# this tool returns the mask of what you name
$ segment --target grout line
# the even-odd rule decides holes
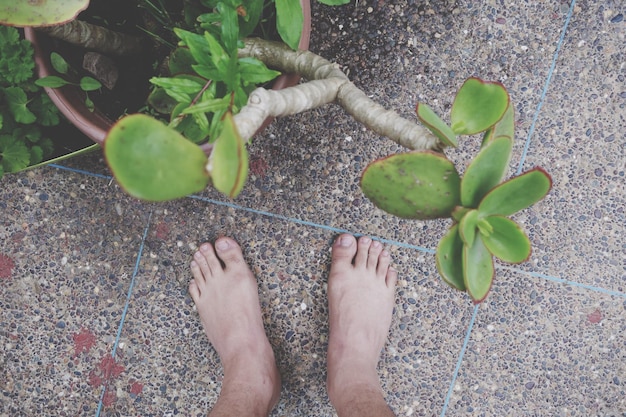
[[[500,265],[496,268],[523,274],[529,275],[536,278],[539,278],[558,283],[568,284],[574,287],[581,288],[614,296],[622,298],[626,298],[626,293],[621,292],[607,289],[586,284],[576,282],[561,278],[535,272],[522,270],[520,269],[502,265]]]
[[[261,215],[268,217],[286,221],[302,225],[309,226],[337,233],[350,233],[357,237],[363,236],[363,233],[355,233],[348,230],[299,219],[273,213],[266,211],[250,208],[227,202],[192,195],[187,197],[188,198],[194,199],[210,203],[216,205],[232,208],[239,210]],[[426,253],[435,254],[435,250],[415,245],[405,243],[383,238],[371,236],[382,243],[385,243],[404,248],[417,250]]]
[[[117,348],[119,344],[123,327],[130,303],[135,283],[135,280],[139,270],[140,262],[144,248],[145,242],[150,225],[152,214],[150,211],[146,224],[139,249],[137,255],[133,273],[127,294],[126,300],[120,321],[111,355],[112,358],[115,359]],[[108,381],[105,381],[100,397],[98,407],[96,413],[96,417],[100,416],[103,405],[103,401],[105,393],[108,387]]]
[[[472,315],[466,334],[456,366],[452,376],[452,379],[444,403],[442,411],[439,417],[444,417],[449,404],[459,371],[468,345],[470,336],[476,319],[480,304],[475,304]]]
[[[555,52],[538,105],[533,118],[524,147],[518,168],[515,175],[521,174],[527,155],[530,145],[531,140],[536,124],[547,94],[547,92],[553,76],[560,49],[563,43],[566,32],[572,16],[576,0],[572,0],[570,6],[565,22],[560,35]]]
[[[113,179],[113,178],[114,177],[101,174],[93,173],[88,171],[77,169],[56,164],[48,164],[49,167],[53,167],[54,168],[68,171],[87,175],[110,180]]]
[[[219,206],[223,206],[267,217],[286,221],[298,224],[317,228],[337,233],[349,233],[358,237],[364,235],[361,233],[356,233],[348,230],[281,215],[266,211],[250,208],[232,203],[220,201],[193,195],[186,197],[188,198],[198,200]],[[573,286],[622,298],[626,298],[626,293],[614,291],[599,287],[584,284],[558,277],[524,270],[519,268],[497,265],[496,269],[503,269],[559,283],[564,283]],[[435,250],[388,239],[371,236],[380,242],[407,249],[416,250],[430,254],[435,254]],[[49,164],[53,167],[79,173],[109,179],[113,178],[102,175],[57,165]]]

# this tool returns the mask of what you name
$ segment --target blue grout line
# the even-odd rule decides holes
[[[120,321],[111,355],[114,360],[115,358],[117,349],[120,341],[121,335],[130,303],[135,283],[136,276],[137,276],[147,234],[150,227],[150,223],[152,214],[151,212],[148,217],[137,256],[135,265],[128,291],[125,304]],[[105,385],[102,390],[96,414],[96,417],[100,416],[103,405],[103,399],[107,386]],[[104,382],[108,384],[108,381]]]
[[[576,2],[576,0],[572,0],[560,37],[558,42],[543,90],[529,130],[518,168],[516,174],[517,175],[521,174],[527,155],[530,145],[531,140],[538,118],[546,97],[548,89],[552,79],[561,46],[562,46],[567,29],[571,19]]]
[[[194,199],[225,207],[233,208],[239,210],[261,215],[302,225],[314,227],[329,231],[336,233],[349,233],[358,237],[363,235],[363,233],[355,233],[348,230],[303,220],[282,215],[276,214],[270,212],[246,207],[235,204],[192,195],[187,197],[193,199]],[[427,253],[434,254],[435,250],[388,239],[371,236],[381,242],[404,248],[416,250]]]
[[[73,168],[55,164],[49,164],[48,166],[58,169],[64,170],[76,173],[85,174],[87,175],[110,180],[114,177],[101,174],[94,173],[87,171]]]
[[[444,417],[451,398],[458,375],[469,341],[472,330],[476,319],[480,304],[475,304],[472,315],[461,350],[452,378],[447,395],[446,396],[443,407],[440,417]]]
[[[624,293],[590,285],[568,280],[561,278],[539,273],[501,265],[497,268],[511,271],[517,273],[525,274],[537,278],[539,278],[554,282],[559,283],[567,284],[572,286],[606,294],[622,298],[626,298],[626,293]]]

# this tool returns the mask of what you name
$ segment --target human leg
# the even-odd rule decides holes
[[[214,247],[208,243],[202,244],[194,256],[191,266],[193,278],[189,286],[189,291],[196,306],[205,332],[210,342],[218,353],[224,369],[224,377],[220,394],[218,400],[209,414],[210,417],[267,416],[278,400],[280,393],[280,376],[276,366],[273,352],[266,335],[263,326],[256,279],[246,264],[239,246],[233,239],[223,237],[217,240]]]
[[[390,327],[395,297],[395,286],[397,279],[397,273],[390,265],[390,256],[380,243],[363,236],[357,241],[352,235],[342,234],[333,245],[331,269],[328,281],[329,319],[330,331],[328,351],[328,364],[327,387],[330,400],[340,417],[394,417],[393,413],[385,401],[376,369],[381,351],[386,341]]]

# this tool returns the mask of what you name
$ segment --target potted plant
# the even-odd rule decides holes
[[[99,81],[87,76],[69,78],[68,72],[77,72],[54,50],[60,44],[50,39],[60,39],[66,52],[73,50],[63,45],[74,44],[85,50],[94,51],[111,56],[121,56],[116,62],[126,61],[128,56],[135,57],[134,62],[128,65],[133,71],[142,60],[151,65],[152,56],[146,54],[145,50],[156,50],[158,42],[168,43],[157,35],[144,28],[145,36],[130,35],[126,33],[82,20],[84,13],[90,12],[96,19],[105,20],[101,15],[104,10],[119,14],[124,19],[136,9],[148,9],[140,16],[152,18],[141,22],[147,26],[151,23],[171,32],[176,23],[186,23],[186,27],[192,27],[196,17],[218,3],[214,1],[196,1],[174,2],[167,0],[139,0],[135,2],[117,1],[100,2],[100,8],[94,7],[97,2],[86,0],[61,1],[54,0],[42,3],[19,2],[11,7],[0,7],[0,24],[22,27],[25,37],[33,46],[23,42],[24,47],[34,48],[34,59],[39,78],[35,83],[40,87],[44,87],[51,100],[59,110],[78,130],[98,144],[102,144],[107,133],[119,113],[108,114],[90,99],[93,90],[103,90]],[[279,0],[277,4],[279,32],[301,49],[307,49],[310,35],[310,0],[303,0],[296,11],[293,2]],[[256,16],[247,16],[245,30],[249,31],[255,28],[267,5],[262,1],[245,1],[251,6],[243,11]],[[277,89],[296,84],[300,78],[294,74],[284,74],[275,79],[272,87]],[[132,91],[126,96],[142,97],[141,104],[145,104],[148,88],[145,94]],[[121,111],[137,111],[139,106],[129,107],[124,99],[117,99],[123,102]],[[178,8],[178,21],[168,15],[168,8]],[[148,79],[157,72],[153,72],[139,83],[149,88]],[[134,88],[134,82],[127,82],[125,86],[116,89],[122,91],[126,87]],[[66,138],[78,136],[73,132]],[[113,26],[108,20],[106,25]],[[170,45],[172,51],[176,45]],[[170,59],[165,52],[165,59]],[[36,118],[46,123],[45,119]]]
[[[437,246],[436,263],[443,280],[456,289],[467,292],[474,302],[481,302],[488,295],[494,276],[493,256],[510,263],[522,262],[530,256],[530,242],[522,230],[507,217],[545,197],[551,187],[551,179],[544,170],[537,168],[502,183],[508,168],[514,136],[514,112],[508,92],[502,84],[472,77],[461,86],[453,102],[449,126],[425,104],[417,104],[416,111],[419,124],[381,107],[359,90],[334,64],[310,52],[297,50],[283,43],[257,39],[238,39],[231,31],[248,11],[212,3],[216,9],[206,22],[205,33],[176,30],[180,43],[179,56],[169,64],[181,70],[167,76],[153,80],[171,115],[167,123],[145,114],[132,114],[119,119],[108,132],[104,142],[105,158],[120,185],[131,195],[145,200],[160,201],[178,198],[202,190],[209,184],[233,199],[242,189],[248,173],[247,143],[267,118],[293,114],[333,102],[340,105],[357,120],[369,128],[410,150],[372,162],[365,170],[361,179],[362,192],[378,207],[396,216],[414,219],[452,218],[453,225]],[[238,78],[232,79],[233,68],[251,57],[271,68],[300,75],[309,82],[276,91],[258,88],[243,101]],[[482,146],[462,177],[443,152],[445,148],[457,147],[457,136],[483,134]],[[193,136],[199,132],[211,138],[208,143],[199,145],[182,135]],[[226,83],[226,95],[216,95],[217,88],[208,78]],[[246,64],[240,66],[254,78],[258,71]]]

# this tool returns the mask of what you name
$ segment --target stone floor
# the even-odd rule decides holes
[[[546,199],[514,216],[532,238],[534,253],[528,262],[514,266],[498,264],[495,286],[485,302],[475,307],[467,296],[444,285],[436,272],[433,250],[450,222],[398,220],[374,208],[358,189],[359,174],[370,160],[399,150],[387,140],[362,129],[335,105],[276,121],[251,147],[252,173],[243,194],[232,202],[211,191],[166,204],[144,204],[125,195],[112,179],[100,153],[4,178],[0,185],[0,416],[204,416],[217,397],[223,370],[205,338],[187,290],[190,257],[198,244],[224,234],[237,238],[258,277],[265,321],[284,381],[283,394],[273,416],[333,416],[325,390],[325,354],[328,329],[325,289],[331,240],[341,231],[373,236],[388,245],[401,276],[389,342],[380,360],[380,373],[390,406],[401,416],[626,416],[626,91],[626,3],[622,0],[583,1],[433,0],[358,1],[336,9],[314,3],[311,49],[342,65],[353,81],[376,99],[412,118],[416,101],[425,101],[447,116],[454,93],[469,75],[503,82],[510,91],[517,114],[517,139],[510,175],[541,165],[551,173],[555,185]],[[463,166],[478,142],[470,140],[449,155]]]

